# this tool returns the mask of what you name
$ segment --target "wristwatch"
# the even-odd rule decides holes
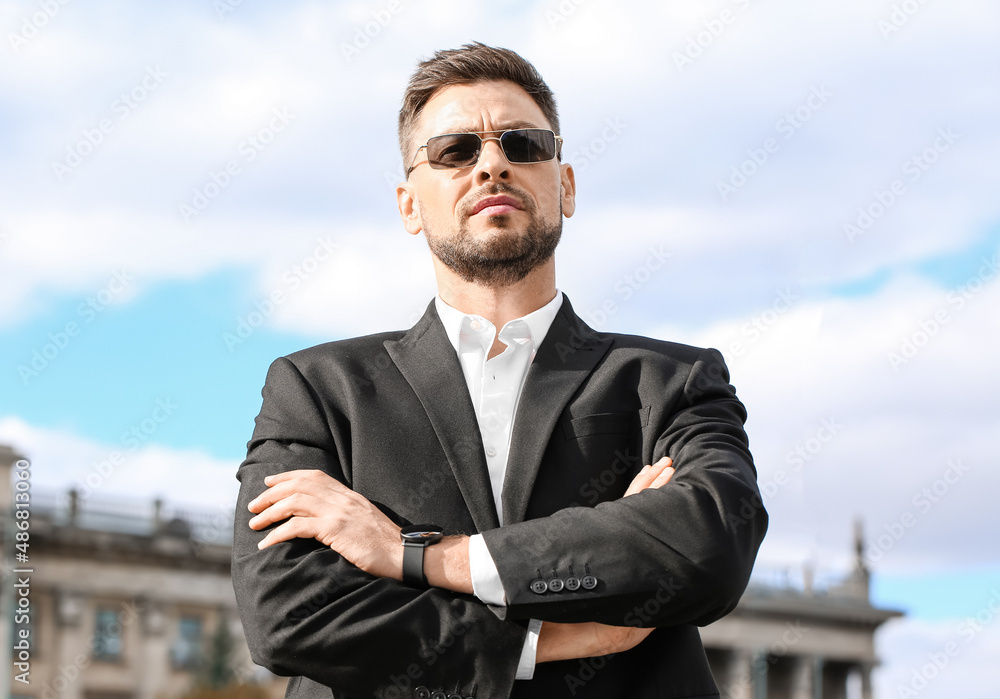
[[[400,531],[403,548],[402,576],[404,584],[416,587],[427,588],[428,584],[424,572],[424,555],[426,547],[438,543],[443,537],[443,528],[433,524],[418,524],[404,527]]]

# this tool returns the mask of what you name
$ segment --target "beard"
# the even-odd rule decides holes
[[[509,194],[517,197],[530,217],[529,225],[520,234],[513,228],[507,215],[490,216],[489,223],[498,229],[495,234],[484,240],[474,238],[469,231],[469,213],[473,203],[463,207],[460,213],[462,222],[456,235],[452,237],[437,237],[424,221],[425,236],[432,254],[465,281],[492,288],[506,287],[521,281],[531,272],[552,257],[561,237],[562,227],[562,206],[555,223],[544,221],[538,216],[536,208],[529,198],[510,185],[500,183],[489,189],[488,195]]]

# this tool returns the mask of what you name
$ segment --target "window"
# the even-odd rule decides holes
[[[173,667],[180,670],[192,670],[197,668],[201,659],[203,651],[203,620],[196,616],[182,616],[179,621],[178,636],[171,649],[171,659]]]
[[[116,610],[107,608],[97,608],[95,631],[93,641],[93,654],[95,659],[110,662],[117,662],[121,660],[123,627]]]

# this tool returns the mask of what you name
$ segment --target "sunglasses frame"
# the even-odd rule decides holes
[[[497,141],[504,156],[510,164],[537,164],[561,158],[561,150],[563,142],[563,138],[550,129],[526,127],[501,130],[477,132],[459,132],[442,134],[430,138],[427,143],[418,148],[410,165],[406,172],[407,179],[412,171],[420,164],[416,162],[421,150],[427,149],[432,140],[449,136],[477,135],[480,140],[480,146],[475,161],[467,165],[456,166],[455,167],[436,165],[429,160],[425,161],[432,169],[443,170],[451,170],[474,166],[483,152],[484,145],[488,141]],[[555,140],[555,153],[552,157],[545,160],[522,162],[511,161],[503,147],[502,138],[505,134],[519,131],[539,131],[551,133]],[[498,134],[500,136],[490,137],[482,136],[489,133]]]

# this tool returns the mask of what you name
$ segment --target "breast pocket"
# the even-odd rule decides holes
[[[564,437],[567,441],[579,439],[585,437],[603,435],[628,435],[640,431],[646,424],[650,410],[650,406],[646,406],[638,411],[623,413],[601,413],[582,416],[563,420],[560,425]]]

